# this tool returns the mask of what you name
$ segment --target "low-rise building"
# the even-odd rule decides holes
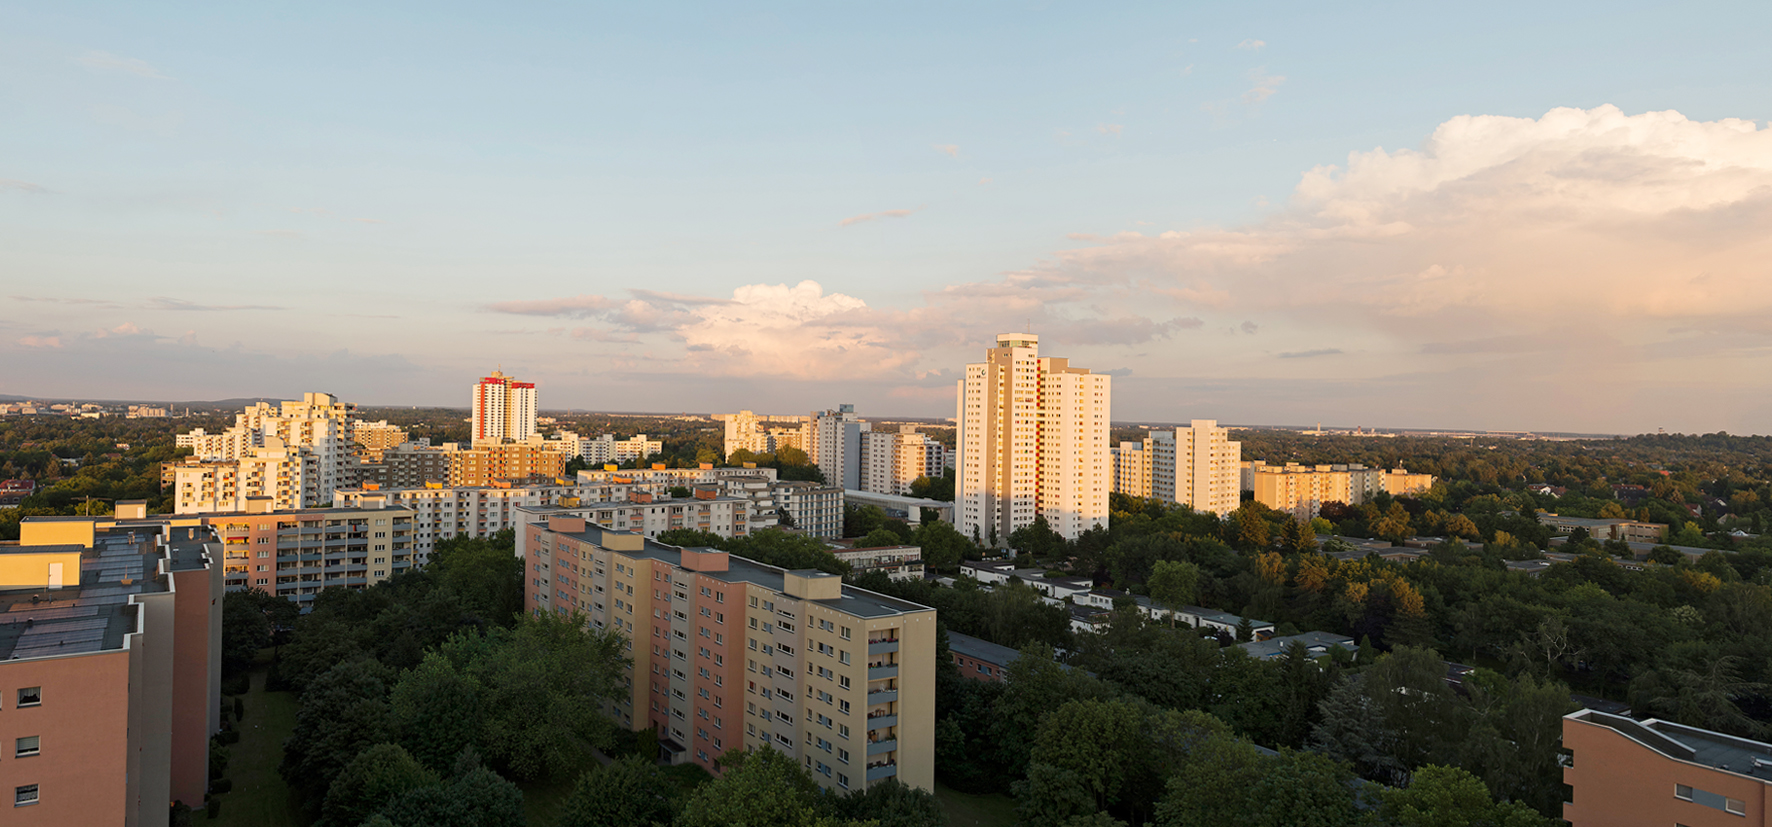
[[[1314,631],[1301,634],[1244,642],[1237,645],[1257,660],[1271,660],[1283,658],[1294,643],[1304,646],[1307,653],[1313,658],[1327,656],[1330,650],[1338,648],[1351,652],[1358,651],[1358,644],[1350,637],[1326,632]]]
[[[1006,680],[1009,666],[1021,654],[1015,649],[949,630],[948,635],[950,657],[962,676],[975,680],[1000,682]]]
[[[716,761],[728,750],[773,747],[805,766],[819,785],[840,793],[892,779],[926,790],[933,790],[936,610],[843,584],[841,577],[814,571],[788,571],[706,548],[679,548],[589,521],[567,509],[539,509],[518,531],[526,573],[525,606],[530,612],[583,613],[593,627],[614,629],[627,637],[626,692],[604,708],[619,725],[633,731],[656,729],[662,752],[674,762],[691,762],[717,773]]]
[[[923,580],[924,570],[920,546],[887,546],[846,549],[838,548],[832,550],[833,556],[850,566],[852,573],[858,575],[873,572],[883,572],[892,580]]]
[[[1539,513],[1539,522],[1565,534],[1571,533],[1578,528],[1586,529],[1591,537],[1597,540],[1614,540],[1643,543],[1660,543],[1667,537],[1668,525],[1613,518],[1587,518],[1557,515],[1550,513]]]

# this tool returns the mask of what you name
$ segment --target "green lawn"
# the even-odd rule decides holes
[[[233,782],[232,791],[220,795],[221,813],[212,821],[197,815],[198,823],[227,827],[234,825],[257,827],[305,827],[306,821],[301,817],[289,790],[278,772],[283,753],[282,745],[295,726],[296,701],[293,693],[264,691],[265,673],[262,667],[251,674],[251,691],[244,698],[244,716],[240,723],[241,741],[230,747],[229,763],[225,776]]]
[[[937,782],[935,795],[946,811],[950,827],[1011,827],[1017,823],[1014,799],[1000,794],[974,795],[957,792]]]

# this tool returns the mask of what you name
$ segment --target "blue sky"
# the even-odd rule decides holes
[[[361,403],[465,404],[470,381],[494,365],[540,384],[544,408],[800,411],[847,401],[878,414],[951,415],[953,376],[997,331],[1033,325],[1052,354],[1116,374],[1115,418],[1600,431],[1772,431],[1772,333],[1763,230],[1772,171],[1762,39],[1772,15],[1764,4],[1219,4],[1215,6],[1048,4],[550,6],[299,4],[276,6],[95,4],[0,8],[0,263],[8,300],[0,317],[0,393],[194,399],[333,391]]]

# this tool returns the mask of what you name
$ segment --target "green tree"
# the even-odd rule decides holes
[[[911,543],[920,547],[923,560],[927,569],[948,572],[955,571],[966,553],[974,548],[973,544],[951,524],[940,520],[926,520],[919,525],[913,535]]]
[[[654,763],[638,756],[630,756],[604,767],[592,769],[581,776],[561,812],[557,827],[648,827],[655,824],[669,824],[672,816],[671,802],[676,789]]]
[[[902,545],[902,539],[896,532],[884,527],[874,530],[864,537],[856,542],[854,548],[874,548]]]
[[[420,665],[402,675],[390,694],[393,728],[405,750],[423,765],[437,772],[446,771],[462,750],[474,744],[482,730],[480,695],[483,689],[475,678],[464,674],[444,655],[434,652],[427,655]]]
[[[385,807],[395,798],[411,791],[440,783],[437,774],[423,766],[398,745],[385,743],[373,746],[361,752],[346,765],[328,789],[322,808],[322,827],[354,827]]]
[[[222,626],[222,667],[225,674],[236,674],[250,667],[259,650],[271,644],[272,622],[264,610],[258,596],[265,595],[263,591],[255,590],[228,592],[223,599]]]
[[[1200,575],[1198,567],[1185,561],[1157,560],[1146,585],[1151,599],[1166,608],[1177,610],[1196,601]],[[1175,615],[1171,613],[1171,626],[1175,625]]]
[[[1403,827],[1549,827],[1562,821],[1540,815],[1519,802],[1496,803],[1481,780],[1462,769],[1437,765],[1419,767],[1407,788],[1391,788],[1383,791],[1381,814],[1387,823]]]
[[[447,784],[417,788],[395,798],[379,815],[394,827],[523,827],[527,824],[521,789],[495,772],[474,762],[467,762]],[[376,824],[373,820],[365,825]]]
[[[1024,823],[1058,825],[1073,817],[1111,809],[1132,795],[1134,782],[1144,781],[1151,759],[1151,744],[1146,733],[1144,712],[1130,700],[1070,700],[1042,719],[1029,759],[1029,779],[1016,787]]]
[[[1030,554],[1039,559],[1049,559],[1063,555],[1068,548],[1064,537],[1051,528],[1045,517],[1036,516],[1032,522],[1012,532],[1008,539],[1009,546],[1021,554]]]
[[[876,823],[879,827],[946,827],[948,820],[946,810],[933,793],[907,786],[895,779],[889,779],[882,783],[876,783],[837,799],[836,808],[839,817],[855,821]]]
[[[317,678],[303,694],[292,733],[285,743],[281,774],[310,812],[317,816],[325,795],[346,765],[368,747],[391,740],[391,725],[387,696],[393,673],[385,666],[370,660],[355,660],[338,664]]]
[[[832,807],[817,785],[792,758],[766,747],[755,751],[728,751],[719,760],[723,775],[697,789],[689,798],[674,827],[811,827],[833,816]]]

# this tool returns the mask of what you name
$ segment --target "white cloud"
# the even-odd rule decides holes
[[[936,144],[931,146],[939,152],[953,158],[957,158],[959,153],[959,146],[954,144]]]
[[[1124,127],[1120,124],[1108,124],[1104,123],[1098,125],[1097,129],[1101,134],[1119,137],[1122,133]]]
[[[839,222],[839,226],[845,227],[882,218],[902,218],[907,217],[923,209],[923,206],[915,209],[897,209],[858,215],[843,219]]]
[[[1243,93],[1241,98],[1244,103],[1252,105],[1261,103],[1278,92],[1279,86],[1287,79],[1283,76],[1267,74],[1264,66],[1251,71],[1249,77],[1252,83],[1252,87]]]
[[[146,62],[139,59],[129,58],[102,51],[88,51],[76,58],[76,62],[90,69],[106,71],[119,71],[151,79],[169,80],[171,78]]]
[[[27,335],[20,338],[16,341],[20,346],[32,349],[59,349],[63,347],[60,336]]]
[[[1235,48],[1252,51],[1261,49],[1267,45],[1265,42],[1257,39],[1245,39],[1237,44]]]
[[[47,192],[42,186],[29,182],[10,179],[0,179],[0,191],[11,190],[15,190],[35,194],[43,194]]]

